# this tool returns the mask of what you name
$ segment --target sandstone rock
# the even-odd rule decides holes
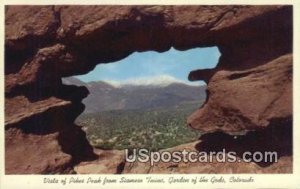
[[[5,32],[5,36],[6,44],[7,48],[12,49],[18,51],[25,50],[23,51],[30,50],[26,48],[37,48],[41,47],[55,39],[57,29],[60,24],[54,6],[7,6],[5,13],[6,14],[5,21],[6,28]]]
[[[280,129],[285,128],[291,133],[292,75],[292,6],[5,6],[5,145],[6,173],[13,174],[20,173],[67,173],[77,164],[97,159],[82,130],[74,124],[74,120],[84,109],[81,101],[88,93],[85,88],[65,86],[60,82],[62,77],[86,73],[91,70],[98,64],[119,60],[136,51],[154,50],[162,52],[174,47],[183,50],[197,47],[218,46],[222,54],[217,67],[211,70],[193,72],[190,76],[191,80],[204,79],[208,84],[208,96],[207,103],[189,119],[189,123],[196,128],[211,132],[219,130],[232,134],[243,129],[252,130],[266,128]],[[263,170],[255,164],[247,164],[242,168],[220,165],[211,166],[207,163],[202,170],[198,165],[183,168],[178,172],[257,172],[261,171],[274,172],[289,172],[291,152],[283,154],[277,170],[271,165]],[[101,170],[95,170],[92,162],[90,167],[80,165],[75,169],[79,172],[106,171],[113,174],[115,165],[103,158],[103,164]],[[165,164],[155,172],[167,171]],[[282,143],[289,143],[292,136],[287,134],[287,138]],[[143,172],[140,168],[129,170],[133,172]],[[120,157],[117,152],[113,152],[113,157]],[[281,126],[272,127],[277,121]],[[284,121],[289,121],[288,126],[283,125]],[[23,153],[30,153],[25,159]],[[287,169],[283,168],[287,164]]]
[[[45,174],[61,172],[62,173],[68,173],[70,170],[72,157],[69,154],[63,153],[60,145],[58,142],[58,132],[46,134],[46,135],[31,134],[25,133],[20,129],[14,129],[6,130],[5,137],[5,144],[6,148],[5,163],[6,164],[5,168],[6,174],[22,174],[43,173]]]
[[[290,119],[292,116],[292,55],[288,54],[280,57],[272,61],[257,67],[251,69],[240,71],[229,71],[221,70],[216,72],[210,80],[208,86],[209,97],[203,108],[200,109],[190,116],[188,120],[189,125],[194,128],[200,129],[206,132],[213,132],[219,130],[230,133],[238,132],[246,130],[253,130],[269,126],[270,121],[278,119]]]
[[[54,97],[51,97],[48,99],[43,100],[31,103],[25,96],[17,96],[13,98],[7,98],[5,102],[5,107],[10,107],[5,112],[5,126],[8,127],[11,125],[17,124],[27,118],[30,118],[31,116],[38,115],[56,108],[61,108],[65,106],[71,105],[71,101],[65,101],[61,99],[58,99]]]
[[[150,163],[144,163],[138,162],[130,163],[126,163],[124,169],[123,174],[171,174],[193,174],[201,173],[210,174],[214,174],[221,173],[219,174],[246,173],[292,173],[292,158],[289,156],[284,156],[279,159],[278,162],[266,167],[262,167],[253,162],[217,162],[216,157],[212,155],[213,159],[213,162],[191,162],[167,163],[160,161],[151,166]],[[198,141],[196,142],[190,143],[163,150],[164,151],[174,152],[175,151],[181,151],[185,150],[189,152],[201,152],[196,146],[202,143]]]
[[[78,174],[114,174],[121,173],[125,163],[124,160],[124,156],[125,158],[124,152],[121,150],[108,150],[94,149],[95,154],[97,154],[98,158],[97,160],[85,162],[82,162],[74,167],[75,172]]]
[[[67,92],[77,92],[77,95],[62,95],[66,100],[53,96],[42,99],[35,99],[35,96],[28,97],[24,96],[7,97],[5,103],[6,108],[5,115],[5,157],[6,167],[5,165],[6,174],[22,174],[41,173],[45,174],[54,173],[71,173],[73,165],[79,162],[90,160],[97,157],[92,153],[92,148],[86,139],[85,133],[77,126],[72,123],[76,117],[84,108],[82,104],[71,103],[70,99],[82,99],[82,95],[79,88],[66,87]],[[82,94],[86,96],[86,92]]]

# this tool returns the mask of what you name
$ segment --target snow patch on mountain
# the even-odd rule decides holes
[[[112,80],[101,80],[113,86],[118,88],[124,86],[128,85],[139,86],[150,86],[163,87],[167,86],[171,84],[178,83],[184,84],[192,86],[200,86],[204,84],[201,82],[192,82],[184,81],[180,80],[168,75],[158,75],[160,76],[146,77],[142,77],[131,79],[126,80],[122,81]]]

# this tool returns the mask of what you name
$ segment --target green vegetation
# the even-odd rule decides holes
[[[199,132],[186,126],[186,118],[198,107],[193,104],[186,104],[182,106],[165,109],[139,110],[117,110],[95,113],[83,114],[78,118],[77,123],[83,127],[87,134],[88,139],[93,146],[104,149],[122,149],[145,148],[154,151],[171,147],[193,141],[199,138],[200,134]]]

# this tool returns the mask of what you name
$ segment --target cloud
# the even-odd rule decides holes
[[[112,85],[115,87],[119,87],[123,85],[134,85],[139,86],[146,85],[163,86],[161,87],[169,85],[173,83],[182,83],[187,85],[198,86],[203,85],[203,83],[201,82],[190,82],[177,79],[176,78],[169,75],[157,75],[159,76],[147,77],[142,77],[129,79],[121,81],[115,80],[101,80]]]

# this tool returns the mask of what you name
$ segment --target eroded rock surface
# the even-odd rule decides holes
[[[100,63],[106,63],[122,59],[136,51],[154,50],[162,52],[172,47],[181,50],[197,47],[218,46],[222,54],[217,68],[209,70],[198,70],[191,72],[189,79],[194,80],[204,79],[208,84],[208,96],[207,103],[190,117],[189,123],[192,127],[210,132],[222,131],[231,134],[244,130],[259,130],[270,127],[275,121],[279,122],[273,129],[284,128],[291,133],[292,102],[292,6],[287,6],[6,6],[5,11],[5,144],[6,174],[42,173],[68,173],[80,162],[94,161],[98,158],[86,139],[85,134],[78,126],[74,125],[74,120],[85,109],[81,101],[88,93],[84,87],[64,86],[61,82],[61,77],[87,73]],[[250,172],[258,165],[245,165],[242,171],[224,166],[215,169],[208,163],[203,172]],[[280,170],[285,164],[273,164],[269,172],[289,172]],[[198,170],[196,165],[189,169],[179,168],[178,172]],[[285,154],[289,160],[292,153]],[[290,124],[284,124],[286,120]]]
[[[98,156],[96,160],[92,161],[82,162],[74,167],[74,171],[78,174],[117,174],[122,173],[124,168],[125,162],[125,154],[123,150],[108,150],[94,149],[95,154]]]
[[[287,54],[260,66],[254,68],[241,71],[233,71],[221,70],[215,73],[211,79],[208,86],[209,96],[208,100],[204,106],[189,117],[188,121],[192,127],[208,132],[213,132],[218,130],[230,133],[235,133],[247,130],[253,130],[270,126],[270,121],[280,119],[291,119],[292,115],[292,54]]]
[[[210,161],[204,162],[206,161],[202,153],[202,162],[183,162],[183,161],[176,163],[172,162],[166,163],[161,161],[157,162],[152,166],[148,163],[137,162],[131,163],[126,163],[124,169],[123,173],[138,174],[194,174],[198,173],[203,174],[228,174],[237,173],[241,174],[246,173],[256,173],[260,174],[265,173],[292,173],[292,158],[289,156],[284,156],[279,159],[278,158],[278,162],[266,167],[259,166],[259,165],[253,162],[243,162],[241,158],[237,157],[237,161],[242,161],[240,162],[228,162],[226,161],[222,162],[218,162],[216,156],[207,156],[207,159],[213,158],[211,162]],[[185,151],[189,152],[204,152],[196,146],[201,145],[201,141],[196,142],[190,143],[178,146],[169,149],[163,150],[170,152],[187,150]],[[219,161],[221,160],[221,156],[219,155]],[[227,155],[225,153],[224,157]]]

